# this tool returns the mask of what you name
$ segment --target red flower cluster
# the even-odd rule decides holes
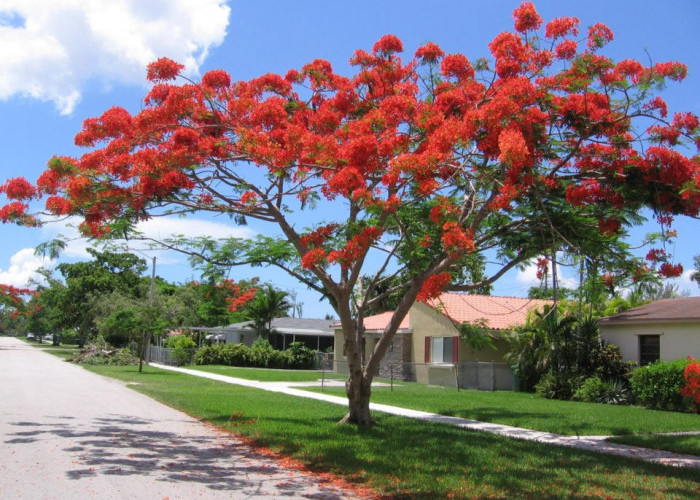
[[[147,80],[153,82],[161,82],[175,79],[180,72],[185,66],[170,59],[163,57],[148,65],[147,70]]]
[[[700,408],[700,361],[695,360],[691,357],[688,357],[690,362],[686,367],[684,371],[684,376],[685,384],[679,391],[682,396],[692,399],[691,405],[692,404],[693,411],[697,413]]]
[[[27,180],[22,177],[18,177],[7,180],[4,185],[0,186],[0,193],[5,193],[6,198],[13,200],[27,200],[33,198],[37,193],[36,188],[30,184]]]
[[[416,300],[420,302],[426,302],[439,296],[447,285],[451,282],[452,276],[448,273],[441,273],[432,275],[426,279],[422,286],[420,291],[417,296]]]

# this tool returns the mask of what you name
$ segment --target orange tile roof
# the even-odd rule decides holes
[[[366,330],[383,330],[388,324],[394,312],[390,311],[364,318],[364,325]],[[399,330],[405,330],[410,328],[410,311],[399,325]]]
[[[490,329],[505,329],[524,324],[527,318],[528,312],[534,308],[539,308],[545,305],[551,305],[551,301],[536,299],[475,295],[459,293],[444,293],[439,297],[429,302],[428,305],[436,309],[456,323],[477,323],[483,320]],[[364,323],[366,329],[375,331],[384,329],[391,318],[392,312],[386,312],[365,318]],[[410,329],[410,312],[400,324],[400,329]]]
[[[552,301],[536,299],[465,294],[461,293],[444,293],[439,297],[429,302],[430,306],[438,310],[457,323],[475,323],[485,320],[488,327],[492,329],[505,329],[524,324],[530,310],[552,304]]]

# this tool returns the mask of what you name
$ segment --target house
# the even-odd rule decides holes
[[[525,324],[530,311],[552,303],[546,300],[451,293],[443,293],[438,298],[426,303],[416,302],[400,325],[392,344],[382,361],[378,375],[429,384],[492,389],[513,389],[512,373],[504,358],[507,351],[507,342],[505,336],[514,327]],[[368,358],[391,317],[391,311],[365,318],[364,355]],[[459,335],[458,325],[464,323],[483,327],[485,332],[491,336],[495,349],[488,347],[477,349],[470,347]],[[343,350],[344,339],[342,330],[336,324],[334,360],[336,372],[347,373],[347,362]]]
[[[271,332],[269,340],[273,347],[283,351],[293,342],[301,342],[311,349],[322,351],[333,348],[333,331],[331,327],[334,320],[298,318],[274,318],[271,323]],[[243,343],[249,346],[256,340],[257,334],[252,321],[246,321],[219,327],[191,327],[190,330],[204,332],[207,340],[229,343]]]
[[[641,366],[657,360],[668,361],[692,356],[700,359],[700,297],[684,297],[686,298],[663,299],[610,316],[599,319],[600,336],[605,342],[617,345],[620,349],[624,360],[638,362]]]

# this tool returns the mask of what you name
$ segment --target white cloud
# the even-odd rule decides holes
[[[537,266],[535,261],[530,261],[526,267],[517,271],[515,278],[517,282],[528,288],[532,287],[536,287],[540,285],[540,280],[537,276]],[[576,279],[566,276],[563,266],[558,266],[557,271],[558,283],[560,287],[574,289],[578,287],[578,283]],[[549,280],[551,281],[551,262]]]
[[[0,269],[0,283],[23,288],[29,287],[32,278],[36,281],[41,281],[42,277],[35,272],[42,267],[48,267],[53,263],[50,259],[35,255],[33,248],[25,248],[15,253],[10,259],[10,264],[7,270]]]
[[[153,218],[138,224],[136,229],[146,237],[158,240],[177,235],[188,237],[207,236],[215,239],[232,238],[253,238],[256,233],[248,227],[235,226],[203,219],[195,218],[163,217],[165,218]],[[62,251],[62,256],[76,260],[86,260],[92,258],[86,249],[95,245],[81,237],[77,229],[81,219],[77,217],[73,217],[55,222],[46,221],[42,228],[45,240],[49,240],[59,236],[68,242],[66,248]],[[171,252],[169,257],[163,252],[153,253],[149,251],[149,255],[156,255],[160,264],[181,264],[182,260]],[[127,245],[123,240],[112,241],[117,246],[145,247],[145,245],[135,242],[131,242]]]
[[[97,80],[106,85],[114,83],[145,84],[145,66],[159,57],[165,56],[184,64],[190,74],[197,73],[210,48],[222,43],[226,35],[230,10],[226,0],[76,0],[0,0],[0,99],[5,100],[17,94],[39,100],[53,102],[62,114],[70,114],[80,99],[83,86],[90,80]]]

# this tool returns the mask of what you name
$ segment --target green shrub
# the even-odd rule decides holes
[[[223,364],[220,360],[220,351],[221,350],[217,349],[218,345],[213,345],[209,346],[205,346],[201,348],[194,354],[193,358],[192,363],[196,365],[208,365]]]
[[[243,344],[238,343],[220,344],[221,360],[219,363],[230,366],[250,366],[251,364],[252,353],[249,347]]]
[[[313,367],[316,354],[316,351],[309,348],[302,342],[292,342],[286,352],[289,357],[290,368],[297,369],[312,369]]]
[[[292,369],[312,369],[316,351],[310,349],[300,342],[290,344],[289,349],[283,352],[273,348],[267,340],[260,338],[254,342],[252,348],[240,343],[217,344],[199,349],[195,354],[192,363],[199,365],[216,364],[232,366],[247,366],[265,368]]]
[[[193,358],[196,345],[193,339],[185,335],[175,335],[167,339],[165,343],[166,347],[173,349],[171,355],[177,366],[187,365],[191,363]]]
[[[599,376],[594,376],[585,380],[579,389],[573,395],[572,400],[578,401],[611,404],[629,404],[631,395],[627,383],[623,380],[603,381]]]
[[[550,370],[541,377],[535,388],[536,393],[541,396],[550,399],[556,399],[567,400],[571,399],[574,393],[580,388],[583,381],[583,376],[575,373]]]
[[[74,330],[70,329],[64,329],[60,334],[60,341],[62,344],[77,345],[79,337],[78,333]]]
[[[630,376],[630,382],[633,394],[638,404],[650,409],[655,409],[671,411],[690,411],[690,402],[679,393],[680,388],[685,384],[684,371],[690,361],[682,359],[673,361],[660,361],[635,369]]]
[[[259,367],[275,367],[274,365],[281,362],[276,353],[281,353],[273,348],[269,342],[269,341],[259,336],[252,344],[251,361],[252,366]]]
[[[579,389],[573,395],[572,400],[587,402],[600,402],[608,386],[608,384],[595,375],[585,380]]]

